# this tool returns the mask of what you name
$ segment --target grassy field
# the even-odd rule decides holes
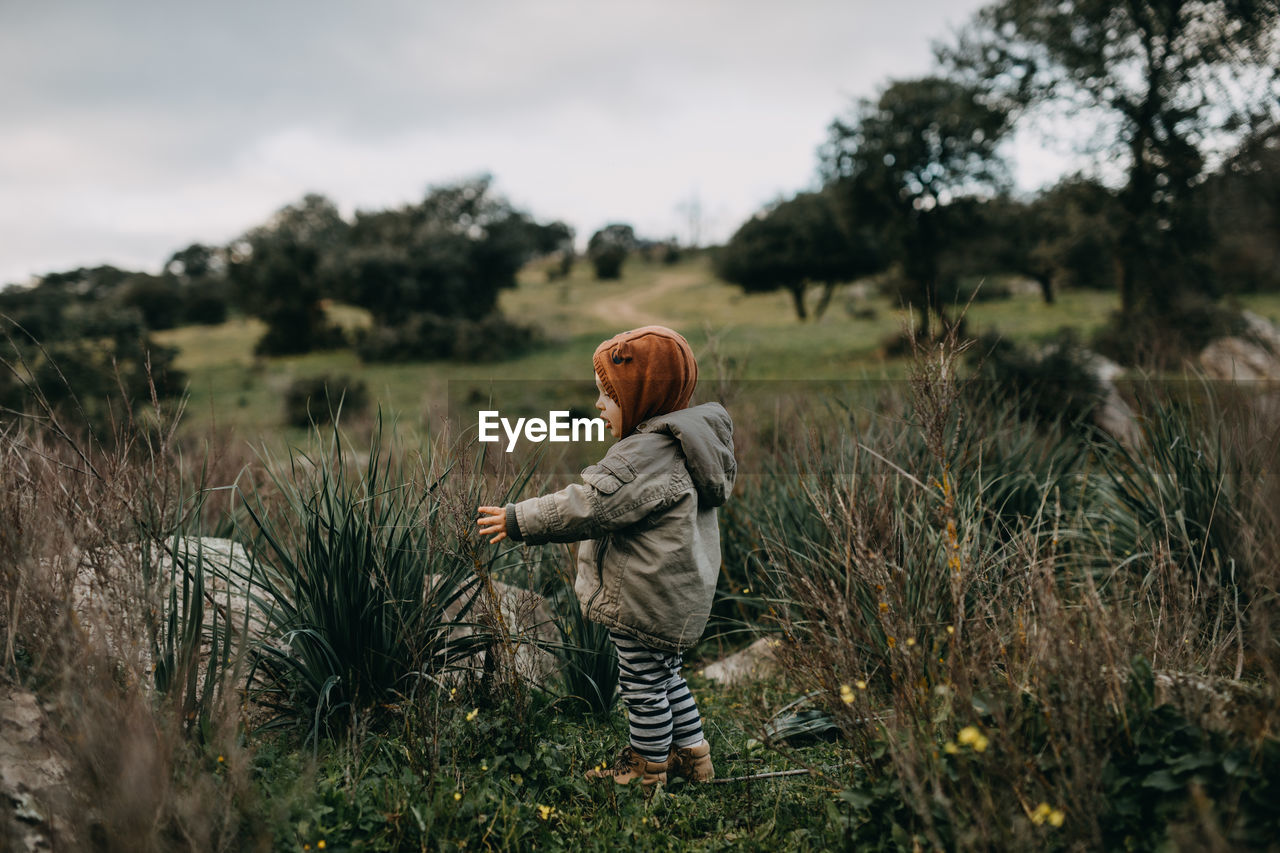
[[[591,279],[588,265],[580,262],[565,282],[548,282],[537,269],[523,273],[518,288],[502,293],[501,309],[511,317],[540,326],[550,343],[539,351],[496,364],[422,363],[418,364],[364,365],[349,349],[267,360],[254,357],[252,349],[263,328],[257,320],[238,318],[216,327],[189,327],[155,335],[158,341],[181,349],[177,365],[189,374],[191,391],[187,428],[199,431],[214,426],[235,427],[252,436],[269,435],[281,427],[281,394],[294,378],[331,373],[359,376],[368,386],[375,403],[407,424],[419,426],[442,411],[449,382],[469,383],[481,389],[488,380],[543,380],[549,384],[566,379],[591,380],[590,355],[600,341],[627,328],[652,322],[671,326],[687,336],[699,356],[705,378],[723,369],[736,379],[851,379],[901,376],[902,364],[884,356],[883,343],[901,330],[906,315],[882,296],[855,297],[848,288],[836,296],[822,319],[799,323],[786,293],[747,295],[713,277],[706,258],[694,258],[673,266],[632,262],[625,267],[623,280],[605,284]],[[1115,304],[1114,295],[1073,291],[1051,307],[1031,293],[1003,302],[979,303],[970,310],[971,324],[978,329],[994,328],[1022,341],[1043,337],[1066,325],[1086,333],[1100,324]],[[346,326],[360,325],[357,309],[339,308],[334,312]],[[873,318],[855,319],[845,306],[871,309]],[[574,400],[549,399],[547,404],[574,405]],[[577,402],[589,408],[591,398]]]
[[[281,430],[281,395],[295,378],[343,373],[366,382],[374,404],[412,431],[426,429],[446,411],[449,387],[485,390],[489,380],[529,380],[535,395],[543,395],[542,408],[591,405],[592,399],[565,400],[555,384],[564,380],[591,380],[590,354],[601,340],[628,328],[651,323],[671,326],[689,338],[707,379],[723,373],[736,380],[852,380],[902,377],[904,361],[885,356],[885,344],[902,330],[907,312],[867,287],[845,286],[836,294],[823,318],[800,323],[786,292],[749,295],[715,278],[705,255],[669,265],[631,261],[619,282],[595,282],[588,264],[579,262],[565,281],[549,282],[539,268],[523,271],[517,288],[501,293],[500,308],[509,316],[541,327],[549,343],[538,351],[493,364],[438,362],[407,364],[362,364],[351,350],[313,353],[297,357],[255,358],[252,347],[264,329],[255,319],[237,318],[217,327],[188,327],[156,334],[157,341],[180,349],[177,366],[188,373],[191,386],[186,428],[198,432],[217,426],[234,428],[253,439],[268,437]],[[1023,288],[1006,300],[975,303],[967,312],[972,332],[994,330],[1018,342],[1041,341],[1068,327],[1086,339],[1119,304],[1114,293],[1069,290],[1048,306],[1035,290]],[[1280,295],[1255,295],[1240,299],[1243,305],[1280,322]],[[330,316],[349,329],[368,322],[360,309],[335,305]]]
[[[944,344],[920,361],[886,358],[883,345],[902,329],[903,312],[863,287],[843,288],[822,320],[799,324],[784,294],[746,296],[712,278],[705,258],[668,266],[633,264],[619,283],[594,283],[581,263],[566,283],[526,270],[502,309],[545,330],[545,348],[502,363],[362,365],[350,350],[260,360],[251,353],[262,326],[246,319],[163,333],[190,377],[190,402],[177,444],[159,430],[89,447],[35,419],[0,432],[0,723],[36,744],[29,764],[60,768],[58,778],[0,806],[0,848],[27,829],[72,849],[137,850],[917,850],[1272,849],[1280,831],[1280,643],[1280,477],[1260,461],[1280,454],[1274,408],[1256,405],[1247,388],[1207,387],[1214,408],[1137,392],[1141,437],[1135,448],[1082,429],[1033,422],[1011,401],[958,384],[961,356]],[[594,709],[584,685],[616,676],[605,634],[583,621],[567,582],[575,556],[571,546],[487,545],[474,536],[475,506],[539,493],[557,460],[546,456],[527,482],[471,444],[441,440],[448,399],[518,410],[591,406],[590,353],[605,336],[653,321],[684,331],[698,354],[708,392],[731,396],[740,478],[720,515],[721,578],[709,629],[685,660],[723,784],[673,783],[654,792],[587,783],[582,771],[614,756],[628,730],[621,706]],[[342,424],[359,453],[313,453],[338,435],[282,427],[282,395],[294,378],[343,373],[360,378],[397,428],[378,431],[368,415]],[[969,326],[1033,343],[1069,326],[1086,338],[1115,307],[1113,294],[1069,291],[1050,307],[1032,292],[971,306]],[[441,595],[493,580],[540,592],[557,642],[485,608],[462,615]],[[706,679],[704,667],[749,641],[768,636],[781,662],[777,673],[730,687]],[[199,536],[232,538],[255,562],[236,571],[177,548]],[[512,664],[520,647],[553,653],[564,675],[537,689]],[[245,587],[257,619],[247,638],[231,590]],[[368,321],[357,309],[332,305],[331,317],[352,329]],[[1276,320],[1280,298],[1251,297],[1242,304]],[[736,387],[767,382],[765,405],[752,408]],[[867,397],[839,382],[888,378]]]

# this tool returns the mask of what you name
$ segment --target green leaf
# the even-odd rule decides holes
[[[863,792],[853,789],[845,789],[838,795],[840,799],[858,810],[865,810],[875,802],[875,798]]]
[[[1179,791],[1185,787],[1184,783],[1177,780],[1168,769],[1161,769],[1147,776],[1141,785],[1144,787],[1168,792]]]

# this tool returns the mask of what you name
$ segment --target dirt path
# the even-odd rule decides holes
[[[642,304],[657,299],[668,292],[690,286],[701,280],[698,274],[686,272],[672,272],[659,275],[653,286],[643,291],[634,291],[618,296],[601,299],[591,306],[592,312],[610,325],[631,328],[647,325],[658,325],[673,326],[673,320],[642,308]]]

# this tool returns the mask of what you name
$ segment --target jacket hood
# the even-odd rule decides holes
[[[679,442],[683,451],[686,465],[699,497],[699,504],[716,508],[725,503],[731,493],[736,477],[736,464],[732,439],[733,423],[728,413],[720,403],[710,402],[649,418],[638,425],[636,432],[652,432],[669,434]]]

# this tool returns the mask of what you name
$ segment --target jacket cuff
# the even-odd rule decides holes
[[[515,506],[512,502],[505,506],[505,528],[508,538],[517,541],[523,541],[517,518]]]

